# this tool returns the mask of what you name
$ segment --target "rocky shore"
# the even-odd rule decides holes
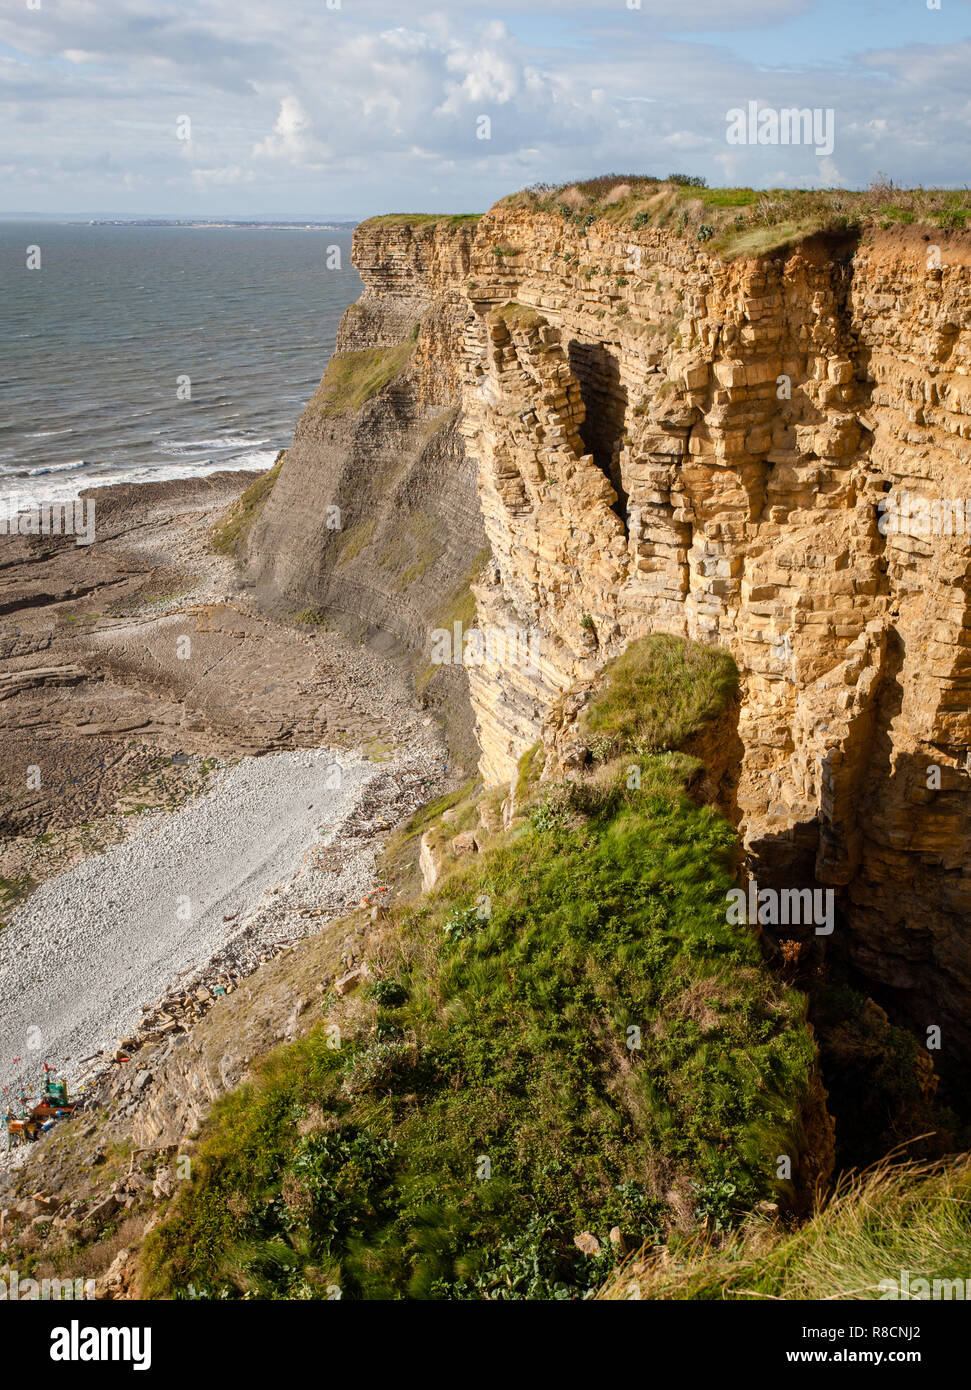
[[[97,541],[82,549],[68,537],[5,537],[0,560],[0,744],[3,754],[0,872],[4,900],[0,994],[5,1016],[0,1075],[12,1092],[36,1085],[44,1059],[64,1069],[72,1087],[127,1100],[144,1092],[153,1075],[141,1059],[162,1051],[261,964],[370,895],[378,905],[395,886],[376,882],[376,852],[391,827],[449,781],[448,762],[436,726],[416,708],[398,667],[370,651],[287,614],[271,621],[251,607],[229,561],[211,551],[212,522],[253,478],[224,473],[208,479],[97,490]]]

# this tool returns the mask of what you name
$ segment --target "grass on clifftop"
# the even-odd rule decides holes
[[[235,555],[247,538],[279,475],[286,454],[282,451],[273,467],[250,484],[227,510],[213,528],[211,539],[212,548],[220,554]]]
[[[677,173],[663,177],[627,174],[610,174],[569,185],[535,185],[502,201],[504,205],[528,207],[558,214],[584,231],[599,219],[629,229],[662,228],[703,244],[726,259],[758,256],[787,247],[818,233],[850,233],[869,228],[883,228],[920,224],[948,231],[971,230],[971,189],[902,189],[880,174],[867,190],[708,188],[702,178]]]
[[[599,760],[627,753],[651,753],[680,748],[723,710],[738,689],[738,671],[728,652],[716,647],[688,643],[677,637],[660,634],[630,645],[611,667],[610,681],[596,694],[584,712],[584,727]]]
[[[482,215],[478,213],[460,214],[437,214],[400,213],[379,215],[368,219],[359,225],[364,227],[398,225],[413,226],[426,225],[440,222],[453,226],[464,224],[473,224],[479,221]]]
[[[457,858],[434,892],[418,900],[368,950],[377,980],[344,999],[331,998],[313,1031],[260,1063],[251,1082],[220,1101],[205,1125],[188,1182],[145,1248],[146,1295],[184,1298],[189,1285],[223,1297],[322,1298],[335,1286],[352,1299],[556,1299],[582,1297],[602,1284],[617,1259],[608,1232],[617,1225],[631,1246],[654,1242],[693,1215],[729,1225],[761,1198],[779,1197],[776,1156],[804,1150],[800,1113],[815,1060],[802,997],[782,988],[765,968],[754,935],[726,923],[725,894],[732,884],[737,847],[732,826],[685,794],[693,762],[667,749],[641,756],[642,792],[588,809],[582,786],[537,784],[508,832],[478,832],[481,852]],[[679,728],[684,690],[667,716],[656,709],[661,689],[643,662],[621,666],[637,728]],[[449,810],[445,836],[478,819],[472,800]],[[574,1238],[586,1233],[600,1243],[600,1254],[580,1253]]]
[[[955,1167],[920,1165],[881,1166],[873,1172],[846,1180],[817,1215],[793,1233],[765,1223],[735,1233],[717,1250],[700,1238],[682,1245],[675,1260],[659,1261],[649,1254],[626,1265],[602,1296],[611,1299],[723,1300],[760,1298],[793,1300],[910,1298],[949,1297],[946,1284],[934,1295],[932,1280],[957,1281],[961,1291],[971,1275],[971,1169],[965,1160]]]
[[[402,372],[410,359],[414,346],[413,340],[407,340],[387,348],[373,348],[333,355],[317,390],[307,407],[328,418],[357,411]]]

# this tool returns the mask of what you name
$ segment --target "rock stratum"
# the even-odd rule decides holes
[[[573,221],[508,199],[476,219],[378,218],[356,229],[352,251],[365,291],[344,316],[334,360],[307,410],[245,551],[246,575],[266,604],[307,605],[367,636],[413,653],[419,687],[454,714],[470,698],[480,771],[488,784],[511,782],[519,757],[549,729],[561,698],[639,636],[665,632],[727,647],[742,671],[733,806],[751,874],[761,886],[830,886],[837,892],[838,926],[830,943],[917,1032],[941,1026],[950,1058],[971,1053],[971,829],[966,762],[971,735],[971,562],[966,534],[909,534],[886,523],[907,496],[945,504],[971,494],[971,259],[965,237],[919,228],[820,235],[752,259],[727,260],[671,229]],[[529,634],[534,660],[437,667],[431,664],[431,632],[474,621],[480,630]]]

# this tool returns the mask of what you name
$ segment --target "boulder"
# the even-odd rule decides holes
[[[118,1209],[120,1205],[118,1197],[112,1193],[99,1202],[86,1214],[85,1221],[97,1224],[110,1218]]]
[[[334,987],[337,994],[342,997],[350,993],[357,988],[365,981],[370,978],[370,970],[365,962],[347,972],[342,976],[335,980]]]
[[[575,1236],[573,1242],[577,1249],[589,1256],[595,1256],[600,1254],[602,1249],[600,1241],[590,1232],[587,1231]]]
[[[457,855],[478,853],[478,845],[473,831],[464,831],[453,837],[450,843],[453,852]]]
[[[152,1195],[155,1200],[166,1200],[172,1196],[175,1181],[173,1171],[170,1167],[166,1166],[157,1169],[152,1188]]]
[[[430,832],[425,832],[422,836],[420,842],[419,865],[422,877],[422,888],[424,892],[430,891],[440,878],[442,870],[442,859],[441,852],[433,843],[430,836]]]

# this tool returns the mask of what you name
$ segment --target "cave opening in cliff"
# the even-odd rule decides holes
[[[586,451],[592,455],[595,463],[610,481],[617,495],[613,510],[627,525],[627,495],[622,483],[620,465],[620,451],[626,428],[628,393],[621,381],[619,359],[602,344],[585,342],[575,339],[568,344],[568,361],[578,382],[585,409],[585,417],[579,431]]]

